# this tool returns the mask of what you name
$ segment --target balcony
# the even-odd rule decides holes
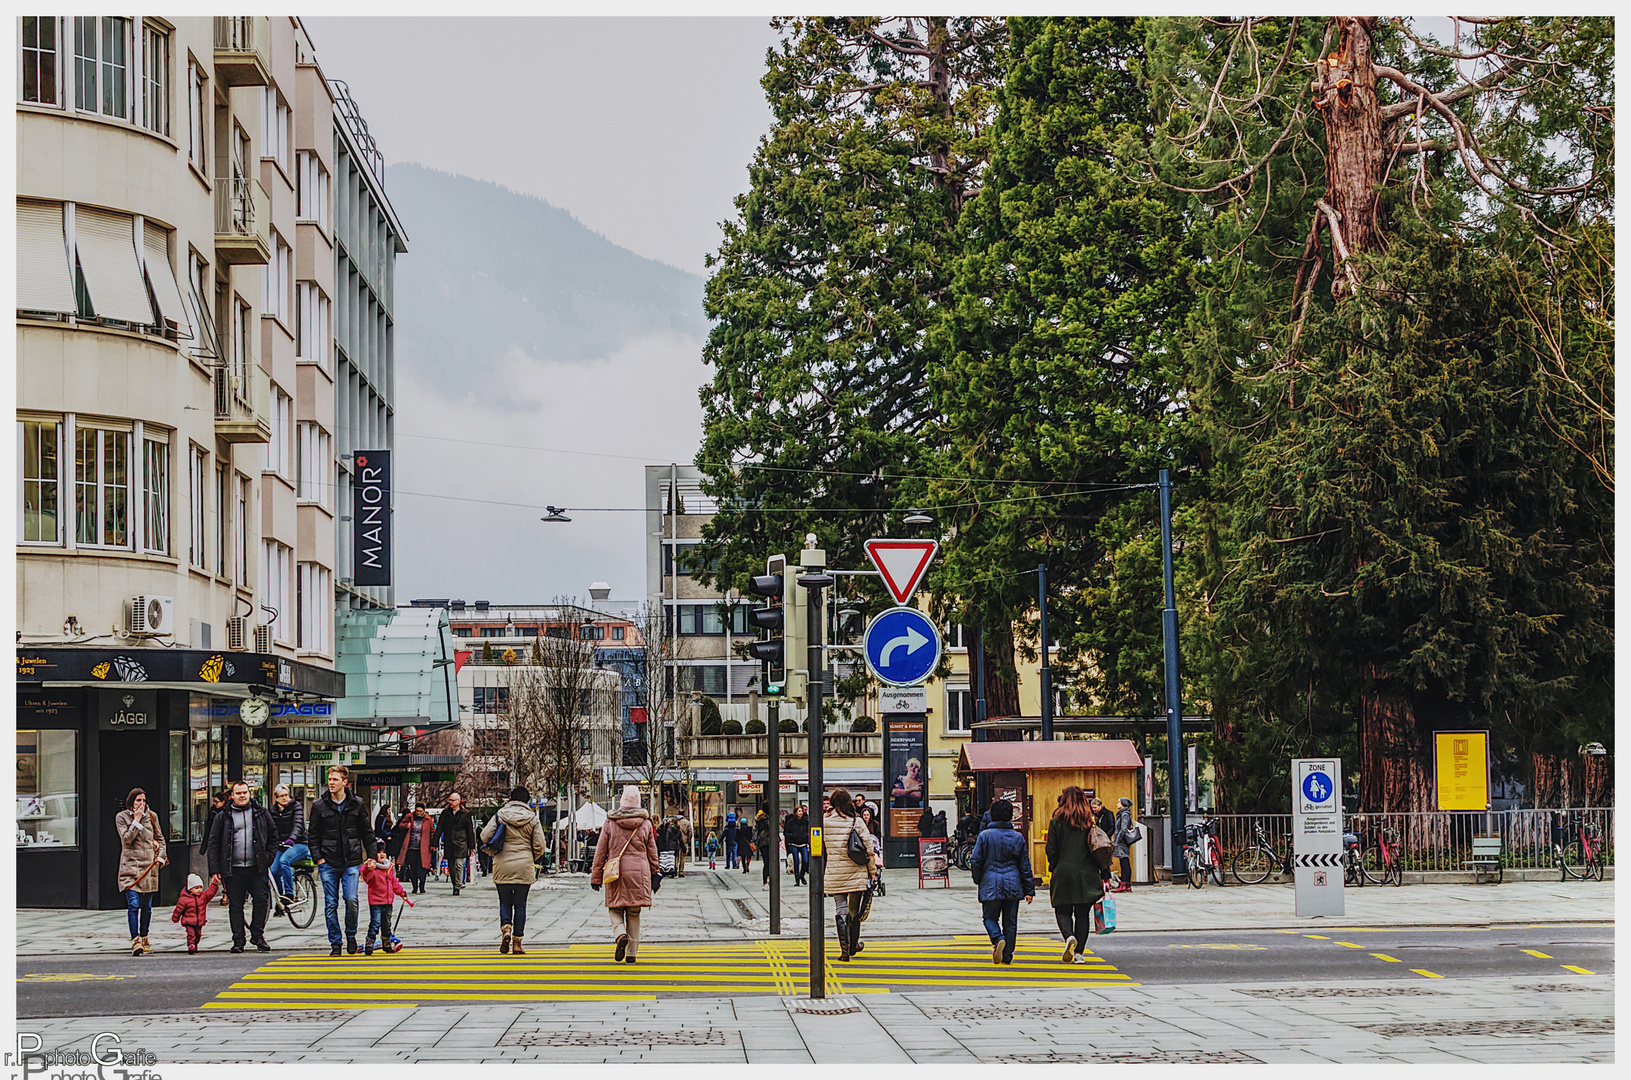
[[[269,18],[264,16],[215,16],[214,21],[214,57],[216,77],[223,87],[264,86],[270,83],[269,42]]]
[[[250,363],[246,374],[235,365],[217,363],[213,368],[215,391],[215,428],[217,436],[230,443],[269,443],[271,434],[269,376],[257,365]]]
[[[689,739],[691,760],[718,758],[745,758],[761,760],[768,755],[768,735],[742,736],[698,736]],[[861,757],[881,760],[882,748],[880,733],[828,732],[823,739],[823,759]],[[784,758],[800,759],[808,756],[808,736],[801,733],[781,733],[779,748]]]
[[[223,264],[268,264],[271,254],[269,227],[270,210],[268,195],[258,180],[238,178],[218,178],[215,189],[215,247],[218,260]]]

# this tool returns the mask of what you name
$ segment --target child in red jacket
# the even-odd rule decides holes
[[[381,940],[383,949],[389,953],[400,951],[401,944],[392,931],[391,916],[395,896],[402,896],[409,907],[413,905],[395,874],[388,853],[381,844],[376,850],[374,859],[366,861],[361,865],[361,874],[367,886],[370,917],[365,946],[365,955],[372,955],[377,935]]]
[[[188,878],[187,888],[181,895],[172,912],[172,922],[178,922],[185,928],[188,954],[197,954],[202,931],[207,921],[207,907],[219,890],[219,886],[213,882],[206,890],[199,875],[191,874]]]

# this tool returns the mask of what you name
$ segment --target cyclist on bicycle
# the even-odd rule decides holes
[[[304,812],[300,802],[292,799],[289,786],[280,783],[274,788],[271,812],[274,825],[273,835],[280,848],[272,861],[271,872],[285,903],[294,900],[293,866],[309,857],[309,849],[306,840]]]

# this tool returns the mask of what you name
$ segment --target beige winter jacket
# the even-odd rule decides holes
[[[822,840],[825,853],[823,891],[826,896],[867,890],[869,883],[869,872],[873,863],[871,846],[867,828],[859,817],[849,818],[835,812],[825,815]],[[854,863],[847,855],[848,840],[851,829],[857,830],[868,851],[868,865]]]
[[[524,803],[511,801],[501,807],[480,833],[483,845],[492,839],[499,822],[504,822],[506,829],[503,848],[493,859],[492,881],[495,885],[516,884],[530,885],[537,879],[536,862],[547,849],[547,837],[536,813]]]
[[[116,830],[121,840],[121,850],[118,868],[117,884],[121,892],[133,889],[141,893],[157,892],[159,888],[159,868],[155,862],[160,853],[167,850],[158,819],[154,811],[148,810],[143,819],[137,820],[133,812],[127,808],[116,815]]]

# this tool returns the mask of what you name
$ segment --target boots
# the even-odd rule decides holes
[[[143,955],[143,944],[141,936],[136,936],[131,939],[132,957],[138,957]]]
[[[504,923],[501,927],[501,944],[499,950],[501,954],[507,954],[511,951],[513,939],[513,931],[512,924],[508,923]]]
[[[840,951],[839,960],[847,962],[851,957],[852,932],[851,919],[847,913],[835,914],[835,921]]]
[[[154,951],[151,946],[147,935],[143,935],[139,938],[141,945],[141,950],[143,954],[150,954]]]
[[[522,936],[516,935],[512,937],[511,950],[512,955],[524,955]]]
[[[850,922],[850,930],[849,951],[852,956],[858,955],[863,950],[864,946],[860,940],[861,920],[853,918]]]

